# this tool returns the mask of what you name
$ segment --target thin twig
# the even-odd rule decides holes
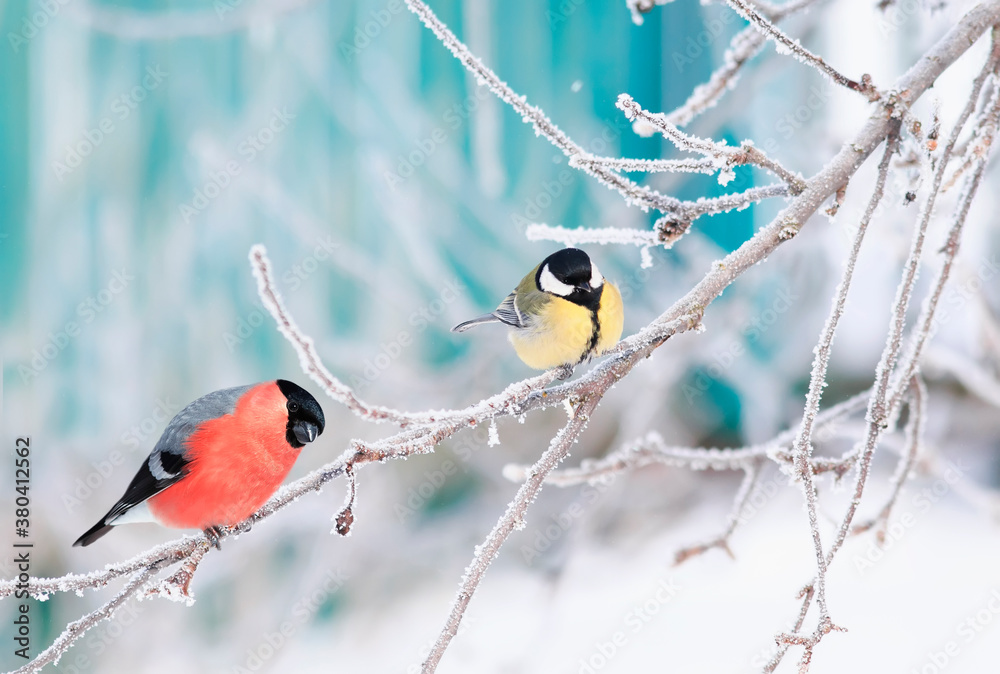
[[[649,124],[681,150],[716,158],[720,167],[728,170],[741,165],[754,165],[770,172],[785,182],[792,195],[802,192],[805,185],[803,178],[792,172],[749,142],[745,142],[739,147],[732,147],[723,142],[707,140],[682,131],[662,113],[652,113],[644,109],[628,94],[620,94],[616,105],[630,121],[640,120]],[[686,210],[679,209],[681,214],[690,215]]]
[[[765,34],[759,31],[753,26],[748,26],[731,38],[729,47],[722,57],[723,65],[713,72],[705,83],[697,86],[686,101],[680,106],[666,115],[666,120],[679,127],[684,127],[705,111],[715,106],[725,93],[735,87],[745,64],[758,53],[766,41]],[[817,2],[817,0],[794,0],[776,7],[765,7],[764,3],[758,3],[758,10],[773,22],[799,12]]]
[[[906,385],[916,372],[923,349],[935,326],[935,318],[938,306],[959,250],[961,236],[968,213],[983,176],[990,152],[984,152],[977,160],[964,191],[944,248],[944,260],[933,285],[933,289],[924,303],[917,323],[919,327],[908,350],[905,365],[901,370],[900,378],[890,402],[890,415],[897,409],[906,389]],[[965,122],[971,114],[977,98],[987,76],[1000,68],[1000,29],[994,27],[992,35],[992,49],[986,65],[973,84],[973,92],[942,154],[935,177],[935,187],[940,185],[949,158],[958,136]],[[984,114],[980,127],[984,135],[995,136],[1000,118],[997,113],[1000,108],[1000,87],[996,87],[993,99]],[[922,215],[929,218],[929,208]],[[933,198],[929,207],[933,208]]]
[[[98,609],[68,624],[60,636],[48,647],[27,664],[10,674],[30,674],[38,671],[48,664],[56,661],[70,646],[90,629],[102,621],[110,619],[121,606],[126,601],[135,595],[152,575],[156,573],[161,566],[157,562],[136,573],[117,595]]]
[[[746,505],[760,476],[764,458],[759,458],[748,463],[743,467],[744,476],[734,498],[732,507],[724,530],[716,536],[701,543],[684,547],[675,552],[673,565],[677,566],[691,558],[702,554],[714,548],[719,548],[726,552],[730,558],[736,559],[729,545],[729,540],[741,522],[740,516]]]
[[[407,6],[438,38],[467,69],[480,80],[486,83],[498,97],[513,108],[525,122],[530,122],[536,133],[544,137],[568,157],[585,156],[586,152],[550,120],[541,109],[528,103],[526,97],[519,95],[468,49],[422,0],[406,0]],[[583,170],[610,188],[619,192],[629,204],[636,204],[644,210],[653,209],[665,212],[671,212],[681,207],[681,201],[634,182],[598,164],[580,164]]]
[[[635,470],[651,465],[662,465],[682,467],[692,470],[744,470],[745,466],[759,459],[769,458],[779,465],[791,465],[794,459],[785,449],[791,447],[798,430],[788,429],[766,442],[739,448],[693,448],[668,445],[660,434],[654,431],[641,438],[625,444],[619,449],[598,460],[585,460],[577,467],[559,469],[550,474],[546,482],[563,488],[595,482],[625,471]],[[869,391],[863,391],[820,413],[814,423],[817,429],[833,426],[852,414],[864,409],[869,396]],[[507,464],[502,471],[507,479],[517,482],[527,479],[530,467],[518,464]],[[845,460],[832,460],[821,457],[814,460],[814,472],[825,472],[838,469],[831,464],[844,464]]]
[[[819,524],[818,496],[811,465],[813,425],[820,407],[820,401],[825,384],[832,345],[846,302],[858,256],[870,221],[882,198],[891,160],[899,145],[899,125],[897,121],[888,137],[882,159],[879,163],[875,188],[860,223],[828,316],[816,348],[800,430],[793,447],[798,477],[803,483],[812,538],[818,568],[815,586],[817,603],[819,607],[821,625],[830,622],[825,593],[826,568]]]
[[[777,43],[779,52],[784,51],[790,52],[806,63],[812,66],[827,76],[837,84],[866,95],[871,100],[878,100],[879,94],[866,75],[860,82],[850,79],[829,65],[824,60],[801,45],[797,40],[793,40],[770,21],[748,0],[726,0],[743,18],[747,20],[758,30]]]
[[[258,292],[265,307],[277,322],[279,330],[293,346],[298,354],[302,368],[331,398],[343,404],[359,417],[377,422],[389,421],[405,427],[415,422],[415,417],[386,408],[370,405],[360,400],[351,388],[332,375],[323,364],[315,348],[313,340],[302,332],[288,312],[279,293],[275,289],[270,262],[262,245],[252,247],[249,254],[254,274],[258,284]]]
[[[890,327],[883,352],[876,369],[876,379],[868,406],[866,436],[858,461],[858,473],[852,498],[835,536],[824,558],[818,561],[818,574],[814,581],[817,591],[816,596],[821,615],[816,629],[811,636],[786,635],[785,642],[804,646],[799,665],[800,671],[807,670],[815,645],[834,627],[825,608],[825,599],[822,595],[825,572],[842,546],[849,532],[861,500],[870,470],[873,455],[882,433],[888,425],[889,409],[888,405],[890,377],[901,348],[906,315],[920,263],[928,224],[948,160],[957,138],[971,114],[983,83],[996,64],[996,56],[992,53],[986,65],[974,82],[968,104],[958,119],[939,159],[933,181],[920,213],[901,281],[892,307]]]
[[[967,105],[957,120],[942,153],[927,197],[923,205],[909,255],[904,267],[904,273],[893,304],[891,326],[884,350],[876,370],[876,382],[867,413],[868,429],[864,447],[859,462],[859,472],[855,490],[855,497],[850,503],[837,534],[826,556],[830,561],[842,545],[848,533],[859,503],[869,471],[872,455],[883,430],[887,425],[889,410],[887,403],[890,376],[901,348],[906,313],[915,283],[927,228],[951,152],[966,122],[971,114],[986,76],[993,72],[1000,63],[1000,44],[996,42],[984,69],[974,81]],[[970,203],[975,190],[970,190],[966,200]],[[912,375],[908,365],[902,373]],[[964,213],[960,213],[959,221],[964,221]],[[934,315],[930,315],[927,320],[932,321]],[[962,231],[960,226],[952,230]]]
[[[579,402],[573,409],[573,416],[566,425],[552,440],[548,448],[532,467],[529,478],[519,489],[503,515],[482,544],[476,548],[475,555],[460,583],[460,590],[444,627],[422,666],[422,674],[432,674],[448,646],[458,632],[461,621],[470,602],[489,566],[499,553],[501,547],[513,531],[524,527],[524,518],[529,505],[535,500],[548,474],[568,456],[570,450],[584,429],[603,394],[617,380],[608,377],[596,392]]]
[[[532,223],[525,229],[525,236],[530,241],[555,241],[567,246],[577,246],[585,244],[629,244],[645,247],[657,245],[658,239],[656,232],[649,230],[617,227],[595,228],[580,227],[571,229],[560,226],[552,226],[542,223]]]
[[[613,227],[603,228],[574,228],[554,227],[541,223],[531,223],[525,230],[528,240],[552,240],[568,245],[579,245],[587,243],[605,244],[631,244],[646,248],[657,244],[670,249],[682,235],[688,231],[694,219],[701,216],[744,209],[766,199],[790,196],[791,189],[782,183],[749,188],[741,192],[683,202],[683,208],[678,211],[684,215],[679,220],[676,215],[670,214],[658,219],[652,230]]]
[[[903,486],[911,473],[920,449],[920,444],[926,417],[927,395],[926,385],[918,375],[911,380],[910,417],[907,424],[906,449],[900,459],[890,483],[892,487],[891,495],[876,516],[866,522],[859,523],[852,528],[851,533],[856,535],[875,527],[877,540],[880,546],[884,545],[886,532],[891,512],[901,493]]]
[[[588,165],[599,165],[614,171],[653,173],[664,172],[678,172],[712,174],[720,169],[712,159],[678,159],[672,160],[605,157],[586,154],[584,155],[575,155],[569,159],[569,165],[574,167]]]

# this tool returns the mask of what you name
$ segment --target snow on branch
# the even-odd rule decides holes
[[[662,114],[652,115],[643,111],[626,93],[620,97],[618,105],[630,120],[641,119],[651,123],[681,149],[705,155],[705,160],[639,160],[596,157],[586,152],[550,120],[541,109],[528,103],[526,97],[517,94],[462,43],[422,0],[406,0],[408,6],[466,68],[520,115],[525,122],[531,123],[537,135],[543,136],[569,158],[571,166],[585,171],[622,195],[628,204],[636,204],[644,210],[654,209],[666,214],[658,220],[657,237],[660,244],[669,247],[688,230],[692,221],[700,216],[744,208],[761,199],[798,194],[805,188],[802,177],[790,171],[747,141],[738,148],[688,135],[680,130]],[[649,171],[656,170],[709,172],[711,166],[720,171],[720,183],[732,177],[732,167],[748,164],[766,170],[784,181],[785,186],[775,185],[753,188],[743,193],[689,203],[660,193],[624,177],[619,171]],[[775,16],[781,17],[803,8],[815,0],[801,0],[785,8],[773,10]]]
[[[62,654],[90,629],[105,620],[110,620],[121,606],[129,599],[138,593],[159,568],[160,563],[155,563],[137,572],[117,595],[98,609],[70,623],[52,645],[40,653],[28,663],[10,674],[30,674],[38,671],[48,664],[57,662]]]
[[[689,229],[693,219],[700,216],[744,209],[755,203],[771,198],[789,196],[789,189],[783,184],[774,184],[750,188],[742,192],[707,198],[703,197],[691,202],[686,202],[683,211],[685,217],[679,220],[670,214],[659,219],[652,230],[642,230],[631,228],[573,228],[555,227],[542,223],[530,223],[524,233],[529,240],[552,240],[571,246],[593,243],[601,245],[616,244],[628,244],[640,246],[645,250],[657,244],[669,249]],[[644,261],[643,268],[651,267],[651,261]]]
[[[413,417],[387,408],[372,406],[359,400],[353,390],[330,373],[322,363],[316,351],[314,341],[303,334],[289,314],[276,290],[271,271],[271,264],[262,245],[252,247],[249,254],[254,275],[258,285],[258,293],[265,307],[275,320],[281,333],[293,346],[298,354],[303,371],[311,377],[333,399],[345,405],[353,412],[363,418],[375,421],[387,420],[404,427],[413,422]]]
[[[814,508],[810,504],[810,522],[817,554],[817,575],[809,586],[804,611],[815,596],[821,614],[812,634],[785,633],[778,636],[779,650],[765,668],[766,673],[776,668],[790,645],[800,645],[804,649],[799,664],[800,671],[807,670],[815,647],[830,631],[838,630],[828,613],[824,595],[826,570],[832,562],[849,534],[869,475],[873,455],[882,434],[889,425],[893,404],[900,396],[898,384],[895,391],[890,391],[890,381],[901,347],[906,316],[922,257],[927,228],[949,159],[958,137],[972,113],[985,81],[1000,65],[1000,48],[994,31],[993,47],[982,70],[973,82],[968,100],[937,160],[937,168],[918,215],[910,250],[892,308],[889,329],[882,355],[876,368],[875,380],[868,406],[866,434],[857,461],[857,476],[852,498],[828,550],[823,555]],[[948,38],[974,27],[978,29],[974,36],[978,37],[1000,14],[1000,3],[994,2],[974,7],[935,47],[946,47]],[[977,182],[972,181],[965,200],[961,203],[952,232],[956,242]],[[908,363],[901,368],[904,376],[909,376],[902,385],[909,388],[916,371],[920,348],[915,348]],[[924,329],[933,319],[933,301],[925,305],[925,320],[920,321],[914,344],[920,346]],[[929,61],[926,55],[904,78]],[[806,492],[807,504],[814,498],[814,493]],[[932,49],[932,53],[943,51],[947,49]]]
[[[832,558],[846,537],[862,494],[873,452],[890,413],[888,402],[890,378],[901,348],[906,315],[917,277],[927,229],[942,183],[947,164],[955,144],[974,108],[986,78],[1000,67],[1000,43],[995,39],[990,55],[980,75],[974,80],[967,104],[957,120],[939,159],[937,169],[921,209],[908,258],[904,265],[903,276],[894,301],[890,329],[885,348],[876,369],[876,383],[868,409],[868,430],[864,448],[859,463],[859,473],[855,492],[856,497],[849,506],[836,539],[831,546],[828,556]],[[960,206],[953,231],[956,243],[970,203],[975,193],[977,182],[967,191],[966,198]],[[915,375],[919,353],[915,346],[912,363],[904,366],[903,374]],[[917,334],[916,342],[918,346],[924,342]],[[909,385],[909,380],[904,380],[904,386]]]
[[[584,155],[575,155],[569,159],[570,166],[576,167],[588,164],[595,165],[600,165],[612,170],[618,171],[651,173],[658,172],[680,172],[712,174],[718,170],[716,163],[710,159],[689,159],[673,160],[601,157],[588,154]]]
[[[959,250],[961,236],[969,210],[980,185],[992,147],[992,140],[1000,123],[1000,86],[995,86],[992,98],[975,126],[978,137],[991,139],[972,163],[973,170],[968,178],[944,248],[944,260],[933,285],[933,289],[924,303],[917,323],[919,327],[908,350],[906,361],[898,380],[897,386],[890,403],[890,413],[897,408],[905,391],[906,385],[915,375],[922,352],[935,327],[936,311]],[[996,72],[1000,65],[1000,29],[994,27],[992,34],[992,50],[986,66],[973,84],[973,92],[953,133],[943,151],[935,178],[935,185],[940,185],[950,154],[960,132],[972,110],[987,74],[992,73],[996,78]],[[929,198],[928,209],[933,207],[933,200]]]
[[[655,232],[647,230],[619,228],[614,227],[604,228],[567,228],[559,226],[552,226],[542,223],[532,223],[525,229],[525,236],[530,241],[554,241],[562,243],[567,246],[576,246],[586,244],[606,245],[611,244],[631,244],[646,247],[658,244],[658,238]]]
[[[873,85],[869,76],[864,74],[860,82],[850,79],[829,65],[824,60],[801,45],[798,40],[794,40],[778,28],[760,12],[756,6],[748,0],[726,0],[728,4],[754,27],[774,42],[779,53],[791,54],[801,61],[815,68],[828,77],[835,83],[863,94],[873,101],[881,98],[879,92]]]
[[[926,417],[927,393],[926,385],[920,377],[915,376],[911,382],[910,415],[907,425],[907,433],[906,449],[899,461],[896,471],[891,480],[892,490],[889,499],[875,517],[865,522],[854,525],[851,534],[859,534],[875,527],[878,545],[883,545],[891,511],[898,499],[905,483],[912,471],[918,455]]]
[[[661,237],[661,244],[670,245],[686,231],[692,220],[702,215],[743,208],[761,199],[799,193],[804,186],[801,177],[789,171],[748,142],[737,148],[687,135],[665,121],[672,129],[668,136],[684,149],[690,148],[706,156],[726,175],[731,175],[731,169],[736,165],[753,164],[776,175],[787,184],[787,192],[776,186],[752,189],[740,196],[731,195],[717,200],[701,200],[692,204],[660,193],[624,177],[619,171],[656,169],[707,171],[707,162],[696,163],[684,162],[666,163],[656,160],[649,164],[635,163],[640,160],[609,160],[590,155],[552,122],[541,109],[528,103],[526,97],[517,94],[462,43],[422,0],[406,0],[408,6],[467,69],[519,114],[525,122],[531,123],[537,135],[543,136],[570,159],[570,165],[583,170],[622,195],[628,204],[637,205],[644,210],[654,209],[664,213],[667,222],[684,223],[669,231],[669,236]]]
[[[427,674],[434,672],[450,642],[457,635],[461,621],[472,597],[482,580],[489,566],[499,553],[501,547],[513,531],[523,529],[525,525],[525,515],[529,505],[535,500],[545,479],[560,462],[564,460],[582,432],[603,395],[603,391],[582,399],[573,407],[572,417],[566,425],[552,440],[548,448],[528,472],[528,479],[524,482],[500,519],[482,544],[476,547],[475,554],[460,583],[460,589],[444,627],[422,666],[422,673]],[[605,377],[605,392],[617,379],[612,375]]]
[[[726,528],[719,534],[705,541],[692,545],[687,546],[676,551],[674,557],[674,567],[679,565],[691,558],[705,553],[709,550],[716,548],[722,549],[732,559],[736,559],[729,545],[729,540],[741,521],[741,514],[745,508],[756,484],[761,474],[761,469],[764,459],[759,458],[743,466],[744,476],[734,498],[733,505],[727,520]]]
[[[407,6],[478,80],[480,84],[486,84],[494,94],[520,114],[524,122],[531,124],[536,134],[544,137],[569,158],[587,155],[585,151],[549,119],[541,109],[528,103],[526,97],[518,94],[468,49],[422,0],[406,0]],[[644,210],[653,209],[665,212],[673,211],[681,206],[680,200],[660,193],[647,187],[642,186],[599,164],[585,163],[578,166],[610,188],[616,190],[625,198],[627,203],[638,205]]]
[[[747,26],[732,38],[729,47],[722,57],[723,65],[713,72],[708,81],[696,87],[684,103],[666,116],[667,121],[679,127],[687,125],[699,115],[716,105],[725,93],[736,86],[744,65],[760,51],[766,41],[765,33],[759,31],[753,26]],[[815,4],[818,0],[797,0],[774,8],[758,3],[758,10],[772,21],[777,21]]]
[[[619,449],[598,460],[584,460],[579,467],[556,470],[546,479],[546,483],[561,487],[567,487],[601,481],[612,475],[656,464],[685,468],[696,471],[745,470],[747,466],[766,457],[782,467],[792,465],[793,459],[789,451],[798,432],[790,428],[766,442],[741,448],[699,448],[670,446],[658,432],[651,432],[642,438],[628,443]],[[837,425],[847,417],[865,408],[870,392],[865,390],[818,414],[816,421],[817,428],[825,428]],[[504,468],[504,476],[511,481],[520,482],[526,480],[530,467],[517,464],[507,464]],[[813,472],[824,472],[832,470],[830,459],[816,459]]]
[[[843,313],[858,256],[870,221],[882,198],[891,160],[899,146],[899,124],[897,120],[890,130],[882,159],[878,167],[876,184],[867,208],[861,220],[827,319],[815,351],[808,392],[799,433],[796,438],[793,449],[797,477],[802,481],[818,569],[815,585],[817,603],[820,610],[820,624],[829,623],[825,592],[826,565],[819,527],[819,514],[818,495],[812,470],[812,433],[819,409],[822,392],[825,386],[830,354],[839,321]],[[811,652],[811,646],[806,647],[807,652]]]
[[[754,165],[770,172],[785,182],[794,195],[800,193],[804,187],[804,181],[800,175],[794,174],[746,140],[739,148],[729,146],[724,142],[718,142],[700,138],[682,131],[662,113],[651,113],[643,109],[630,95],[624,93],[619,95],[616,105],[625,115],[628,120],[633,122],[640,120],[649,124],[681,150],[714,158],[719,168],[729,170],[738,165]]]

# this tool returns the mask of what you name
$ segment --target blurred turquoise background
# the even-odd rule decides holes
[[[5,292],[4,376],[8,400],[31,400],[61,432],[94,434],[127,407],[133,417],[167,390],[184,400],[223,385],[273,377],[295,362],[260,310],[245,256],[252,243],[267,245],[286,295],[307,332],[322,340],[324,356],[334,373],[348,381],[396,335],[404,328],[420,328],[402,361],[425,374],[453,367],[473,350],[482,358],[482,340],[449,335],[451,323],[489,306],[554,244],[527,243],[521,234],[528,220],[582,226],[626,225],[647,227],[655,216],[624,207],[619,197],[574,170],[510,110],[477,84],[400,3],[217,3],[211,9],[200,4],[5,3],[2,22],[9,49],[4,68],[2,281]],[[591,152],[652,158],[665,154],[660,140],[636,137],[613,104],[624,90],[653,109],[675,107],[713,68],[713,48],[680,57],[673,46],[722,10],[678,2],[650,14],[642,27],[622,19],[622,7],[601,3],[447,3],[435,8],[480,56]],[[737,246],[753,229],[753,208],[705,220],[703,230],[726,250]],[[682,197],[722,192],[713,177],[678,181],[656,177]],[[438,298],[453,280],[461,284],[455,300],[429,322],[411,316]],[[612,278],[634,270],[634,251],[600,251]],[[632,310],[630,330],[664,308],[658,296],[647,311]],[[523,373],[511,358],[484,367],[502,368],[495,381]],[[412,390],[396,396],[399,405],[422,398]],[[729,18],[723,28],[731,34],[742,22]],[[129,392],[120,398],[94,391]]]

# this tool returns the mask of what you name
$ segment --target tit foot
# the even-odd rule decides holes
[[[574,371],[574,366],[570,365],[561,365],[555,369],[557,379],[562,381],[569,379],[573,375]]]
[[[221,552],[221,544],[220,540],[222,535],[221,529],[217,526],[214,525],[207,528],[203,532],[212,547],[214,547]]]

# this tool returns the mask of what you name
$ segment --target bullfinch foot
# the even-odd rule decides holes
[[[222,530],[217,526],[210,526],[204,530],[204,534],[208,540],[211,546],[216,548],[217,550],[221,551],[221,544]]]

